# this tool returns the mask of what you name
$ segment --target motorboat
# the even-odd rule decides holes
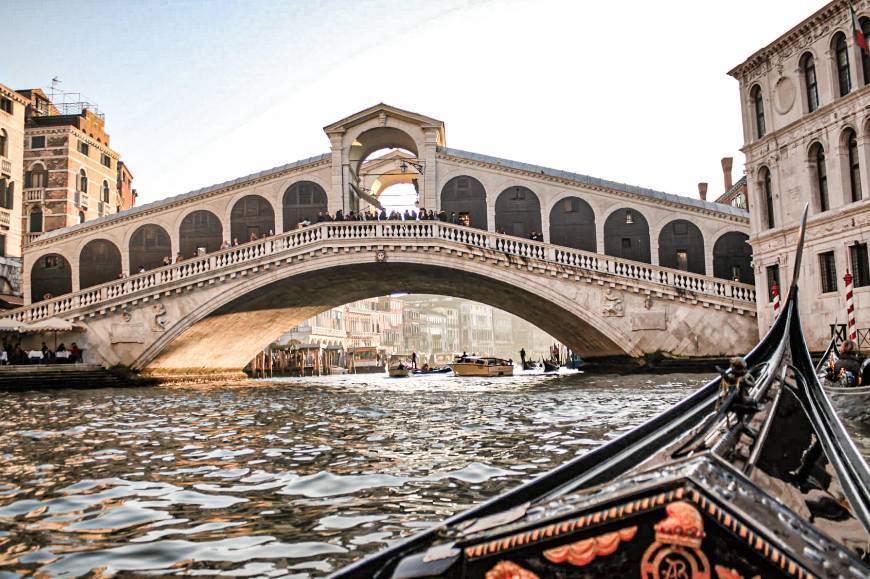
[[[471,578],[616,577],[711,579],[870,577],[870,470],[848,434],[816,372],[802,332],[798,306],[798,280],[807,218],[804,211],[790,289],[779,315],[764,338],[744,357],[733,358],[719,376],[664,412],[624,434],[541,475],[338,571],[333,577],[356,578],[467,577]]]
[[[372,373],[382,373],[386,370],[385,363],[386,358],[385,351],[375,347],[365,346],[348,348],[346,351],[348,371],[355,374]]]
[[[398,355],[392,355],[389,360],[388,367],[388,373],[391,378],[398,378],[407,377],[410,375],[413,368],[410,360],[410,356]]]
[[[465,377],[475,376],[492,377],[513,375],[513,366],[511,362],[503,359],[492,357],[468,356],[460,356],[450,365],[455,375]]]
[[[439,374],[443,374],[448,373],[452,371],[451,367],[447,365],[431,368],[424,365],[422,368],[413,370],[411,374],[418,375]]]

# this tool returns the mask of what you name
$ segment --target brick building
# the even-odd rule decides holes
[[[21,267],[22,231],[21,227],[23,176],[23,149],[25,125],[25,111],[28,101],[6,86],[0,85],[0,308],[21,304]]]

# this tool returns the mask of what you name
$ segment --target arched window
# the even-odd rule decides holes
[[[861,51],[862,59],[863,80],[865,85],[870,84],[870,58],[863,50]],[[862,17],[859,21],[863,34],[865,38],[870,38],[870,18]]]
[[[81,169],[79,173],[78,185],[78,189],[80,192],[87,193],[88,189],[88,180],[86,172],[84,169]]]
[[[95,239],[87,243],[80,252],[79,265],[80,287],[82,289],[117,279],[121,272],[121,254],[116,245],[110,241],[102,239]]]
[[[222,244],[223,232],[223,225],[216,215],[206,210],[198,210],[190,213],[183,220],[179,229],[179,235],[180,251],[185,259],[199,252],[199,248],[204,248],[206,252],[212,252],[218,250]]]
[[[728,232],[723,235],[715,242],[713,252],[713,261],[714,277],[751,284],[754,284],[754,274],[751,261],[752,255],[752,249],[748,242],[749,237],[743,232]]]
[[[542,233],[540,203],[536,194],[531,190],[523,186],[512,186],[502,192],[496,200],[495,211],[496,228],[509,235],[527,238],[533,233]]]
[[[808,112],[814,112],[819,106],[817,79],[814,58],[812,54],[806,53],[802,58],[801,63],[801,67],[803,75],[806,95]]]
[[[626,208],[614,211],[606,218],[604,226],[604,252],[608,255],[651,264],[650,239],[648,222],[640,212],[633,209]]]
[[[317,221],[318,213],[327,213],[327,198],[324,189],[317,183],[310,181],[301,181],[293,184],[285,191],[282,202],[283,208],[283,223],[284,231],[295,229],[300,221],[306,219],[312,223]]]
[[[467,216],[469,225],[476,228],[486,230],[488,225],[487,218],[486,192],[482,183],[473,177],[467,176],[458,176],[449,180],[441,190],[441,210],[449,215],[455,213],[458,219],[463,219]]]
[[[0,129],[0,156],[4,156],[4,157],[8,156],[8,137],[5,129]]]
[[[703,234],[696,225],[687,220],[679,219],[668,223],[662,229],[659,235],[659,265],[705,275],[705,255]]]
[[[28,231],[31,233],[41,233],[43,230],[43,214],[41,209],[36,209],[30,212],[29,217],[29,226]]]
[[[762,93],[760,85],[754,85],[750,92],[750,96],[753,106],[755,123],[756,135],[758,139],[766,135],[764,110]]]
[[[852,203],[862,199],[862,188],[860,174],[859,152],[858,149],[857,136],[854,130],[848,128],[844,135],[843,141],[847,148],[848,168],[848,182]]]
[[[578,197],[571,196],[560,199],[552,208],[550,214],[550,243],[592,252],[596,252],[596,232],[594,211],[586,201]]]
[[[72,276],[70,264],[61,254],[48,254],[37,259],[31,268],[31,301],[34,303],[72,292]]]
[[[817,206],[820,213],[829,210],[828,184],[825,153],[821,143],[815,143],[811,149],[810,156],[811,167],[815,170],[815,179]]]
[[[149,270],[163,265],[166,257],[172,258],[170,236],[162,227],[152,224],[146,224],[138,228],[131,237],[129,244],[130,273],[137,273],[142,269]]]
[[[86,217],[84,212],[82,211],[81,210],[78,214],[79,223],[83,223],[86,221]]]
[[[48,174],[45,168],[42,164],[36,164],[31,167],[31,169],[25,173],[25,188],[33,188],[38,189],[47,187]]]
[[[759,186],[765,212],[764,218],[767,230],[775,228],[775,217],[771,177],[770,170],[766,167],[762,167],[759,172]]]
[[[108,182],[105,179],[102,184],[102,200],[104,203],[108,203],[110,198],[110,190]]]
[[[839,92],[839,96],[846,96],[851,90],[850,66],[849,63],[848,46],[845,34],[841,32],[835,36],[833,45]]]
[[[274,211],[271,204],[264,198],[258,195],[247,195],[236,202],[231,212],[231,237],[242,243],[274,233]]]

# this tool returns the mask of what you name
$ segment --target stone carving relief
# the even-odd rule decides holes
[[[125,323],[129,323],[132,319],[132,315],[129,310],[126,306],[123,306],[120,314],[122,319]]]
[[[140,323],[116,323],[111,325],[110,332],[110,341],[112,344],[125,343],[145,343],[145,335],[146,331],[144,325]]]
[[[166,309],[162,303],[158,303],[151,306],[153,315],[152,328],[153,331],[164,331],[168,324]]]
[[[622,317],[624,314],[624,305],[622,296],[618,293],[608,288],[603,297],[603,301],[602,316],[607,317]]]
[[[652,303],[653,303],[651,295],[646,295],[644,298],[644,304],[643,302],[644,308],[649,311],[652,307]]]

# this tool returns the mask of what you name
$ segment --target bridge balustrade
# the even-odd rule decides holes
[[[324,240],[347,241],[381,239],[386,240],[395,239],[440,240],[523,258],[549,262],[576,269],[609,274],[626,279],[638,280],[743,302],[754,302],[757,294],[752,286],[595,253],[542,243],[442,222],[385,221],[381,222],[326,222],[257,240],[97,286],[15,310],[9,316],[19,321],[30,322],[159,287],[166,284],[254,261],[270,255],[297,248],[314,245]]]

